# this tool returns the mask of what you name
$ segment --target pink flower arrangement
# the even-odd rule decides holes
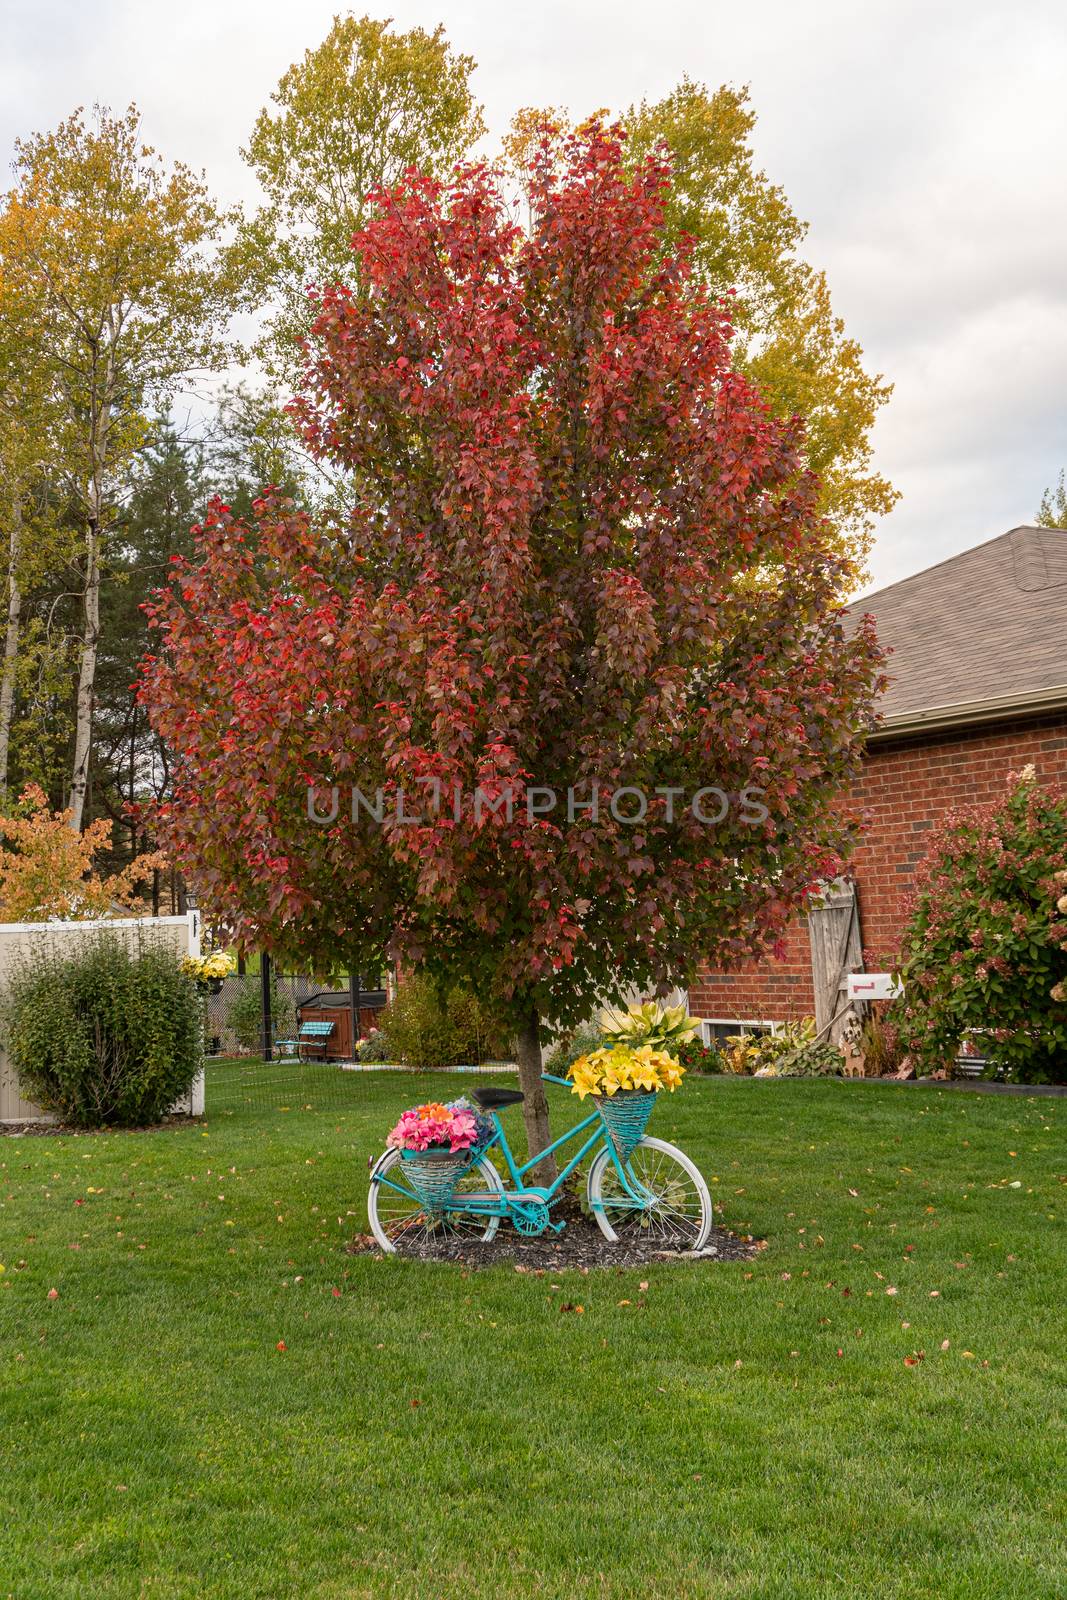
[[[474,1112],[464,1109],[454,1109],[439,1103],[431,1102],[405,1111],[389,1134],[386,1142],[388,1147],[404,1151],[424,1151],[430,1149],[446,1149],[454,1153],[470,1149],[478,1140],[478,1127]]]

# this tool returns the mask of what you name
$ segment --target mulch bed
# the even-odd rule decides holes
[[[538,1275],[563,1271],[619,1268],[659,1264],[698,1266],[725,1261],[749,1260],[763,1248],[763,1243],[715,1227],[701,1253],[668,1251],[652,1242],[610,1243],[593,1221],[583,1214],[578,1203],[568,1196],[552,1210],[553,1220],[566,1219],[564,1231],[528,1237],[519,1233],[503,1218],[493,1239],[488,1242],[454,1239],[399,1247],[396,1258],[453,1263],[470,1269],[512,1263],[516,1270]],[[345,1247],[349,1255],[383,1255],[374,1236],[360,1234]]]

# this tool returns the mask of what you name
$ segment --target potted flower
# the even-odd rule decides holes
[[[225,978],[235,970],[236,964],[232,956],[222,951],[217,951],[205,956],[188,955],[182,959],[181,967],[184,974],[194,980],[200,994],[220,993]]]
[[[617,1044],[593,1051],[575,1061],[569,1070],[574,1092],[583,1101],[588,1095],[593,1098],[620,1159],[625,1160],[643,1135],[659,1092],[665,1090],[672,1092],[680,1085],[685,1069],[671,1054],[650,1044],[633,1045]]]
[[[439,1208],[446,1203],[457,1180],[470,1163],[472,1150],[482,1141],[483,1133],[474,1110],[461,1106],[431,1102],[405,1110],[387,1138],[387,1147],[398,1150],[405,1164],[405,1172],[420,1198],[430,1207]]]

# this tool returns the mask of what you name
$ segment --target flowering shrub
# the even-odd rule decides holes
[[[703,1073],[719,1073],[724,1069],[720,1052],[713,1046],[705,1045],[699,1037],[694,1037],[683,1042],[671,1050],[677,1063],[685,1070]]]
[[[361,1063],[372,1064],[389,1062],[391,1058],[386,1034],[380,1028],[372,1028],[360,1041],[355,1052],[355,1059]]]
[[[616,1045],[594,1051],[573,1063],[569,1074],[573,1082],[573,1092],[583,1099],[589,1095],[609,1097],[620,1091],[639,1090],[655,1092],[664,1089],[674,1091],[680,1084],[685,1069],[665,1051],[653,1049],[650,1045],[632,1047]]]
[[[478,1121],[473,1110],[430,1102],[405,1111],[387,1137],[387,1147],[405,1151],[447,1150],[454,1153],[470,1149],[479,1142]]]
[[[890,1013],[914,1065],[922,1069],[950,1066],[968,1034],[980,1042],[991,1071],[1029,1082],[1067,1081],[1067,799],[1038,785],[1031,767],[1011,776],[1005,800],[949,816],[922,868],[903,944],[901,968],[906,993]]]

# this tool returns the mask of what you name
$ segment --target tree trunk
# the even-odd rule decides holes
[[[15,696],[15,684],[20,633],[22,598],[19,580],[19,564],[21,552],[21,504],[17,495],[13,504],[9,540],[8,595],[7,618],[2,671],[0,675],[0,803],[6,803],[7,794],[10,738]]]
[[[86,565],[83,604],[84,620],[76,706],[75,739],[70,798],[71,826],[74,831],[81,832],[88,793],[93,722],[95,678],[100,630],[100,564],[106,504],[105,484],[111,407],[115,396],[113,349],[109,346],[102,381],[93,399],[89,432],[90,474],[86,490]]]
[[[92,730],[94,688],[99,632],[100,576],[96,524],[90,521],[87,536],[86,576],[83,601],[84,611],[84,624],[81,648],[76,709],[75,742],[70,797],[71,829],[81,832],[87,791]]]
[[[517,1038],[517,1053],[520,1087],[524,1094],[523,1113],[529,1151],[531,1155],[544,1148],[550,1143],[549,1116],[544,1084],[541,1080],[542,1058],[537,1009],[531,1005],[528,1014],[528,1020],[519,1031]],[[557,1169],[554,1156],[549,1156],[538,1164],[530,1175],[537,1184],[548,1184],[556,1177]]]

